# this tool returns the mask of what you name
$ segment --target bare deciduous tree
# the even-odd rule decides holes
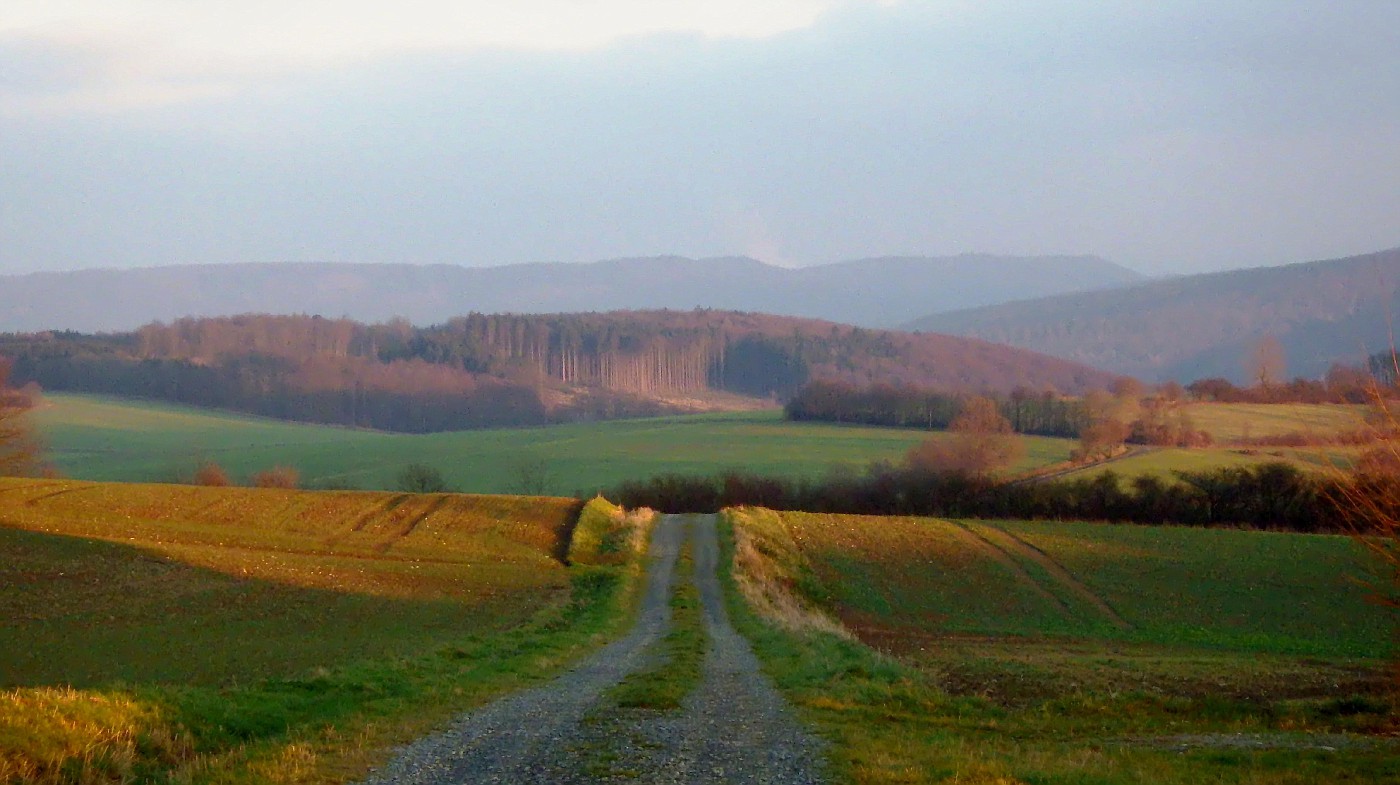
[[[1246,363],[1246,371],[1250,379],[1261,387],[1268,388],[1284,380],[1286,372],[1286,355],[1282,345],[1274,335],[1264,335],[1253,348]]]
[[[1014,433],[1011,423],[1001,415],[995,402],[980,396],[966,399],[958,416],[949,425],[950,438],[931,438],[912,448],[906,456],[906,463],[913,468],[934,471],[958,472],[980,476],[990,475],[1007,468],[1024,454],[1024,442]]]
[[[540,496],[548,494],[554,482],[553,475],[548,462],[542,458],[518,460],[512,467],[515,477],[512,490],[520,495],[531,496]]]

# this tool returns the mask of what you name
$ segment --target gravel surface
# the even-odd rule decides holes
[[[460,718],[451,728],[402,748],[394,761],[364,784],[457,785],[467,783],[756,783],[794,785],[820,782],[820,743],[802,729],[760,668],[748,644],[730,625],[715,571],[719,554],[714,516],[663,516],[654,528],[646,590],[637,626],[626,635],[552,683],[504,698]],[[657,654],[655,644],[670,625],[669,598],[677,555],[688,533],[693,531],[696,575],[679,577],[697,581],[710,645],[705,657],[701,684],[678,712],[618,708],[603,694],[629,674],[649,664]]]
[[[730,624],[716,570],[719,557],[715,516],[695,516],[693,550],[697,585],[700,593],[710,645],[704,662],[702,684],[686,701],[680,722],[681,742],[678,754],[668,764],[683,776],[659,781],[694,783],[742,782],[793,785],[820,782],[820,744],[795,720],[789,707],[762,671],[749,643]]]

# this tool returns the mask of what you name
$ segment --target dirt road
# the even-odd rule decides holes
[[[797,723],[788,707],[763,673],[748,644],[730,625],[716,573],[719,554],[714,516],[663,516],[653,531],[645,593],[636,627],[570,672],[544,686],[508,696],[460,718],[450,728],[403,748],[390,764],[364,782],[368,784],[458,785],[465,783],[756,783],[792,785],[821,782],[820,744]],[[622,710],[608,702],[607,690],[658,656],[655,645],[670,625],[669,598],[673,580],[694,580],[700,594],[709,641],[699,686],[676,712]],[[695,575],[675,576],[676,557],[687,537],[693,537]]]

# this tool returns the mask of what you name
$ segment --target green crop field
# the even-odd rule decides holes
[[[979,522],[748,511],[730,512],[744,586],[792,587],[800,601],[840,621],[853,640],[758,619],[732,595],[732,606],[780,686],[833,742],[832,754],[840,779],[857,782],[1102,783],[1229,783],[1400,782],[1400,709],[1388,690],[1384,663],[1395,642],[1393,614],[1366,601],[1367,566],[1356,545],[1343,537],[1080,523]]]
[[[523,466],[541,468],[544,482],[527,490],[567,495],[667,472],[708,474],[731,468],[792,476],[816,476],[838,466],[860,468],[875,460],[900,460],[909,448],[931,434],[901,429],[784,422],[778,412],[719,414],[525,428],[408,435],[292,423],[161,404],[72,395],[51,395],[33,417],[49,448],[49,458],[64,475],[82,479],[145,482],[173,481],[191,475],[200,461],[216,461],[240,482],[255,472],[286,464],[300,470],[304,483],[394,489],[396,473],[414,461],[438,468],[454,489],[477,493],[522,492]],[[1029,437],[1027,454],[1017,471],[1065,460],[1074,444],[1069,440]]]
[[[194,781],[263,782],[349,776],[451,713],[553,672],[626,621],[618,594],[623,568],[566,567],[562,561],[579,504],[567,499],[216,488],[0,479],[0,761],[0,782]]]

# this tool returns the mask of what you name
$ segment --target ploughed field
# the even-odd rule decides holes
[[[459,710],[552,673],[593,645],[624,616],[614,597],[624,581],[617,569],[564,566],[579,503],[566,499],[216,488],[0,479],[0,746],[0,782],[192,781],[261,782],[344,779],[383,758],[385,745],[410,739]]]
[[[453,489],[477,493],[586,493],[663,473],[711,475],[733,467],[764,474],[817,477],[838,466],[860,470],[874,460],[899,461],[911,447],[930,436],[928,432],[904,429],[785,422],[777,411],[716,414],[420,435],[395,434],[288,422],[166,404],[77,395],[51,395],[33,417],[52,461],[63,474],[84,479],[135,482],[172,482],[189,478],[203,460],[218,463],[240,483],[256,472],[284,464],[298,469],[304,484],[395,489],[397,474],[411,462],[438,468]],[[1017,471],[1064,461],[1075,444],[1070,440],[1028,436],[1028,451]]]
[[[1385,659],[1394,644],[1393,613],[1367,602],[1366,565],[1356,545],[1343,537],[1081,523],[876,518],[744,510],[728,513],[740,554],[737,570],[762,585],[788,587],[801,603],[840,621],[852,640],[818,631],[790,606],[769,614],[769,624],[742,612],[741,625],[802,715],[833,740],[831,755],[840,778],[860,782],[1110,783],[1123,782],[1400,782],[1400,713],[1386,683]]]

